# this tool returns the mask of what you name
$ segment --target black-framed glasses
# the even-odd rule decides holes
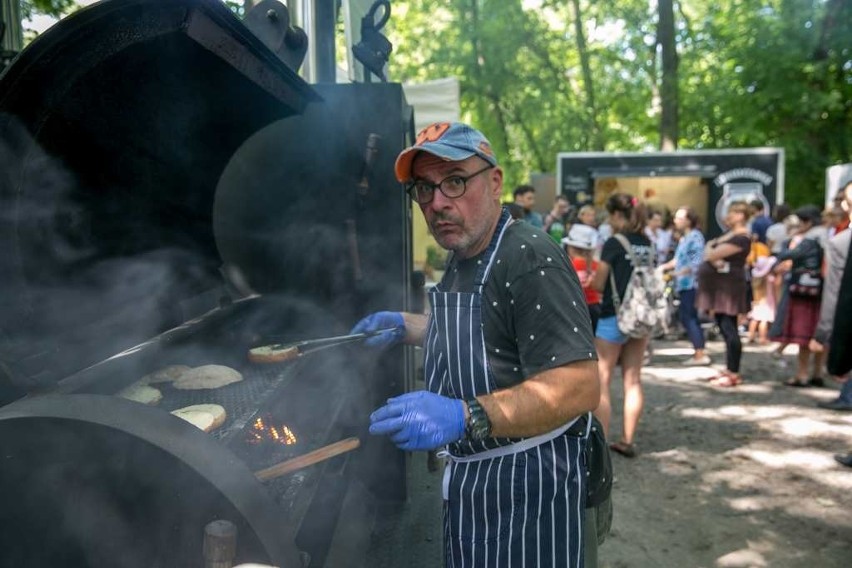
[[[466,185],[468,181],[495,166],[489,165],[484,168],[473,173],[467,176],[455,175],[451,175],[437,183],[433,183],[423,180],[416,180],[409,185],[406,190],[411,199],[417,203],[423,205],[430,203],[434,197],[435,189],[440,190],[442,194],[449,198],[454,199],[462,197],[466,190]]]

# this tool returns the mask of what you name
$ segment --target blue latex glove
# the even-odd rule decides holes
[[[376,435],[389,435],[394,443],[401,449],[409,451],[422,450],[431,450],[459,440],[463,437],[465,428],[463,400],[450,398],[426,391],[416,391],[390,399],[387,404],[374,412],[371,416],[370,433]]]
[[[374,347],[384,347],[394,345],[401,342],[405,337],[406,333],[404,320],[402,314],[398,312],[383,311],[371,314],[360,320],[351,330],[351,334],[370,332],[387,328],[394,328],[391,330],[380,334],[365,340],[366,345]]]

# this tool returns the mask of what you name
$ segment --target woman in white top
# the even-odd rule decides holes
[[[664,220],[663,213],[654,210],[650,215],[644,232],[655,248],[658,265],[665,263],[668,259],[668,255],[672,240],[672,234],[671,230],[664,229]]]
[[[791,209],[785,204],[780,204],[775,207],[773,218],[774,223],[767,228],[766,236],[767,244],[773,254],[781,252],[784,240],[789,237],[788,230],[784,222],[787,217],[791,214]]]

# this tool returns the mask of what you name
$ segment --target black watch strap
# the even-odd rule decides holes
[[[480,441],[490,437],[492,428],[491,423],[484,409],[476,398],[474,398],[466,401],[469,413],[469,417],[466,424],[465,432],[468,439],[474,441]]]

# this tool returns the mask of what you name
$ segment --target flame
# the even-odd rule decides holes
[[[298,440],[294,432],[287,426],[283,424],[270,426],[272,419],[267,415],[265,421],[263,417],[257,417],[253,423],[246,438],[247,442],[251,444],[259,444],[266,441],[284,445],[292,445],[297,444]]]

